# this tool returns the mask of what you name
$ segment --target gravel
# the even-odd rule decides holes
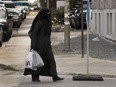
[[[89,37],[89,53],[90,57],[95,58],[110,60],[116,61],[116,42],[111,41],[99,36],[94,34],[90,34]],[[52,42],[53,50],[54,54],[62,54],[66,52],[63,51],[65,46],[64,45],[64,32],[53,32],[52,35]],[[70,53],[79,54],[81,55],[82,51],[81,53],[82,50],[80,49],[82,48],[81,41],[81,31],[77,30],[79,31],[71,31],[70,34],[70,47],[73,52]],[[84,52],[86,55],[87,50],[86,52],[87,48],[86,50],[87,46],[87,40],[86,29],[84,32]],[[66,53],[68,54],[71,52]]]

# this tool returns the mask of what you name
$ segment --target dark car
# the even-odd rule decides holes
[[[80,11],[79,13],[75,13],[76,17],[76,29],[81,29],[81,16],[82,12]],[[86,16],[87,10],[83,10],[83,27],[85,30],[87,26],[86,21]]]
[[[77,18],[76,14],[79,13],[79,10],[75,8],[74,8],[70,10],[70,24],[71,28],[73,28],[77,29]]]
[[[3,29],[3,39],[4,41],[8,41],[10,38],[12,34],[13,23],[12,18],[11,16],[8,16],[8,12],[6,8],[4,7],[0,7],[0,23],[4,24]]]
[[[2,46],[3,38],[3,27],[2,29],[3,25],[4,24],[0,23],[0,48]]]
[[[81,28],[81,16],[82,12],[80,11],[77,15],[76,13],[77,22],[77,26],[76,24],[77,28]],[[83,10],[83,28],[86,29],[87,29],[87,25],[86,18],[87,10]],[[90,10],[90,14],[92,17],[91,12],[92,14],[92,10]]]
[[[16,3],[15,3],[11,1],[4,1],[5,6],[8,10],[12,9],[16,9],[16,7],[18,11],[19,10],[22,15],[22,22],[26,17],[26,13],[24,7],[23,8],[20,6],[17,7]]]
[[[81,17],[82,11],[80,9],[76,9],[74,13],[70,16],[70,26],[73,28],[77,29],[81,29]],[[87,28],[86,17],[87,10],[83,10],[83,28],[86,29]],[[91,10],[90,10],[91,12],[93,11]]]
[[[69,21],[70,19],[70,24],[71,28],[75,28],[76,25],[74,24],[76,23],[75,20],[75,16],[72,14],[71,13],[70,17]]]
[[[8,11],[8,15],[13,17],[13,27],[15,27],[15,26],[19,28],[21,24],[22,21],[21,18],[20,12],[18,10],[14,9],[11,10],[10,8]]]
[[[16,6],[17,10],[19,10],[22,16],[22,22],[25,18],[26,20],[26,11],[24,7],[20,6]]]

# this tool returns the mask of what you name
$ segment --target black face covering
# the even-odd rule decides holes
[[[40,11],[35,18],[33,22],[31,27],[33,28],[34,25],[36,21],[41,20],[43,25],[43,28],[45,32],[45,35],[51,35],[51,29],[52,25],[51,20],[51,13],[49,9],[47,8],[43,8],[41,9],[40,10]]]
[[[43,26],[45,36],[46,35],[51,35],[51,26],[52,28],[51,21],[51,15],[50,10],[46,8],[42,8],[40,12],[41,12],[42,16],[41,14],[41,19]]]
[[[49,20],[49,22],[51,18],[51,14],[49,9],[45,9],[45,8],[41,10],[41,19],[45,20]]]
[[[51,18],[51,14],[49,9],[47,8],[41,8],[39,12],[33,21],[32,25],[33,27],[33,23],[34,25],[36,21],[39,20],[49,20],[50,22]]]

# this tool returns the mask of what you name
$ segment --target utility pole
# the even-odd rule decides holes
[[[65,6],[64,17],[65,15],[64,20],[65,25],[64,34],[64,47],[65,45],[64,51],[70,51],[70,28],[69,17],[70,9],[69,0],[65,0]]]
[[[82,42],[82,58],[84,58],[84,35],[83,22],[83,0],[81,0],[81,36],[82,40],[81,38]]]

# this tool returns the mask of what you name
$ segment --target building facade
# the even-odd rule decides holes
[[[92,21],[91,28],[92,32],[93,32],[99,35],[109,39],[114,40],[116,41],[116,0],[92,0],[92,8],[91,6],[92,10]]]

